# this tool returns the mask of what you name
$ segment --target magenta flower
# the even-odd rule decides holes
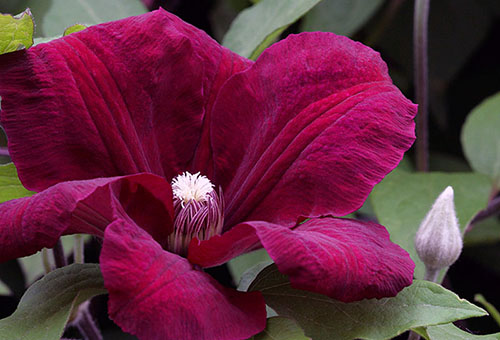
[[[264,246],[281,272],[288,275],[294,287],[322,293],[345,302],[368,298],[392,296],[411,283],[414,264],[404,250],[390,242],[386,229],[378,224],[338,218],[359,209],[375,184],[397,165],[414,140],[415,106],[393,85],[379,54],[357,42],[330,33],[310,33],[291,36],[267,49],[255,63],[226,50],[202,32],[163,10],[100,25],[29,49],[0,57],[1,121],[9,139],[9,150],[24,185],[39,194],[0,205],[0,261],[31,254],[44,247],[53,247],[61,234],[88,233],[104,238],[100,261],[109,300],[109,315],[123,329],[144,339],[246,339],[265,327],[265,305],[260,292],[245,293],[221,286],[202,269],[219,265],[241,254]]]

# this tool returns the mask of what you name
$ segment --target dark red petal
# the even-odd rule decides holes
[[[344,215],[360,207],[375,184],[397,165],[414,140],[414,117],[417,108],[391,83],[385,64],[377,53],[364,45],[330,33],[305,33],[287,38],[266,50],[253,66],[229,79],[219,93],[214,109],[217,113],[212,119],[212,142],[216,164],[216,182],[223,186],[227,204],[227,226],[247,220],[262,220],[293,226],[298,216]]]
[[[106,226],[118,217],[134,221],[160,242],[165,242],[168,234],[172,232],[172,222],[173,210],[171,186],[162,178],[149,174],[140,174],[123,177],[105,178],[82,181],[63,182],[33,196],[10,201],[0,204],[0,262],[15,258],[32,254],[44,247],[53,248],[60,236],[67,234],[86,233],[103,237]]]
[[[255,249],[262,247],[253,227],[245,224],[240,224],[221,235],[214,236],[208,240],[200,241],[194,238],[189,245],[188,260],[193,263],[205,268],[223,264],[235,257]]]
[[[383,226],[370,222],[364,222],[348,219],[323,218],[310,220],[293,229],[264,222],[246,222],[245,224],[253,226],[263,245],[282,273],[288,275],[293,287],[321,293],[344,302],[356,301],[366,298],[378,298],[394,296],[402,289],[412,283],[414,264],[406,251],[390,241],[388,233]]]
[[[0,95],[2,99],[1,121],[9,140],[9,150],[24,185],[31,190],[41,191],[58,182],[148,172],[163,176],[170,180],[173,176],[189,168],[195,157],[198,163],[204,164],[210,153],[208,143],[202,143],[195,156],[195,150],[202,136],[208,137],[208,126],[202,127],[205,113],[210,111],[219,89],[228,77],[248,66],[250,62],[223,48],[206,34],[163,10],[159,10],[139,16],[94,26],[68,36],[18,52],[0,56]]]
[[[246,339],[262,330],[265,326],[266,319],[265,304],[260,293],[244,293],[223,287],[209,275],[200,270],[196,270],[187,260],[179,256],[165,251],[149,235],[139,228],[118,219],[106,229],[100,260],[105,285],[109,292],[109,315],[124,331],[137,335],[140,339],[157,340],[207,340]]]

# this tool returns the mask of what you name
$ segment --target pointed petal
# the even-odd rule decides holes
[[[86,233],[102,237],[108,224],[118,217],[134,221],[159,241],[166,241],[168,235],[173,230],[172,222],[173,210],[171,186],[162,178],[149,174],[139,174],[124,177],[104,178],[82,181],[63,182],[33,196],[10,201],[0,204],[0,262],[15,258],[32,254],[44,247],[50,248],[55,245],[60,236],[67,234]]]
[[[282,273],[288,275],[293,287],[321,293],[344,302],[356,301],[366,298],[378,298],[394,296],[402,289],[412,283],[414,264],[406,251],[390,241],[389,235],[383,226],[373,223],[347,219],[324,218],[310,220],[293,229],[264,222],[247,222],[243,224],[254,228],[261,242]]]
[[[80,32],[23,51],[0,56],[0,95],[2,99],[1,121],[9,140],[9,150],[24,185],[31,190],[41,191],[58,182],[131,174],[141,172],[151,172],[171,179],[175,175],[189,168],[201,137],[209,132],[202,133],[205,112],[209,112],[220,87],[229,76],[247,66],[250,62],[223,48],[206,34],[163,10],[90,27]],[[208,143],[202,143],[196,157],[201,162],[209,156]]]
[[[219,94],[214,109],[217,113],[212,119],[212,142],[216,164],[216,183],[222,185],[227,199],[227,225],[231,226],[245,220],[264,220],[286,225],[294,225],[298,216],[345,215],[360,207],[375,184],[397,165],[414,140],[414,117],[417,108],[391,83],[385,64],[377,53],[367,47],[343,37],[328,33],[305,33],[285,39],[266,50],[253,66],[229,79]]]
[[[149,235],[139,228],[118,219],[106,229],[100,260],[105,285],[109,292],[109,312],[112,319],[124,330],[137,336],[141,339],[160,340],[205,340],[246,339],[264,329],[266,320],[265,304],[261,294],[244,293],[223,287],[207,274],[194,268],[187,260],[179,256],[165,251]]]

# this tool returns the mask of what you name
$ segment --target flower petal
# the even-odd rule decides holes
[[[171,186],[162,178],[151,174],[140,174],[122,177],[104,178],[82,181],[63,182],[31,197],[17,199],[0,204],[0,262],[15,258],[32,254],[44,247],[53,248],[60,236],[67,234],[86,233],[102,237],[108,224],[119,217],[134,221],[159,241],[166,241],[168,234],[172,232],[173,227],[172,222],[173,211]]]
[[[188,258],[190,262],[205,268],[216,266],[223,264],[235,257],[248,252],[262,247],[253,227],[246,224],[240,224],[221,235],[216,235],[207,240],[201,241],[197,239],[193,239],[189,245]]]
[[[282,273],[288,275],[293,287],[321,293],[344,302],[356,301],[366,298],[378,298],[394,296],[402,289],[412,283],[414,264],[406,251],[390,241],[389,235],[383,226],[370,222],[363,222],[349,219],[324,218],[310,220],[293,229],[264,222],[248,222],[244,224],[253,226],[263,245]]]
[[[210,109],[221,86],[229,76],[249,65],[249,61],[220,46],[206,34],[163,10],[90,27],[80,32],[26,50],[0,56],[0,95],[2,99],[1,121],[9,140],[9,150],[24,185],[33,191],[41,191],[58,182],[149,172],[171,179],[175,175],[189,168],[194,159],[202,165],[210,154],[208,143],[200,143],[200,138],[208,139],[208,126],[202,127],[205,115]],[[201,146],[195,156],[197,144]]]
[[[261,294],[244,293],[223,287],[209,275],[195,268],[185,259],[179,256],[165,251],[149,235],[139,228],[121,220],[117,220],[106,229],[100,260],[105,285],[109,292],[109,315],[122,329],[135,335],[142,339],[155,340],[167,340],[190,339],[203,340],[246,339],[262,330],[265,326],[266,319],[265,304]]]
[[[360,207],[375,184],[397,165],[414,140],[414,118],[416,106],[406,99],[392,83],[388,75],[386,66],[378,54],[369,48],[346,38],[329,33],[303,33],[283,40],[267,49],[253,66],[229,79],[219,93],[214,109],[217,113],[212,120],[212,142],[216,164],[216,183],[223,187],[227,203],[227,227],[246,220],[263,220],[290,226],[295,224],[298,216],[345,215]]]

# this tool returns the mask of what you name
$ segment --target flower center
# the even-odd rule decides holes
[[[175,177],[172,181],[174,211],[174,231],[169,236],[167,245],[169,250],[182,256],[186,256],[189,244],[194,237],[200,240],[206,240],[215,235],[220,235],[222,232],[224,217],[223,213],[224,207],[224,203],[221,190],[219,188],[219,194],[214,190],[214,186],[207,177],[199,174],[201,173],[192,174],[187,171]]]

